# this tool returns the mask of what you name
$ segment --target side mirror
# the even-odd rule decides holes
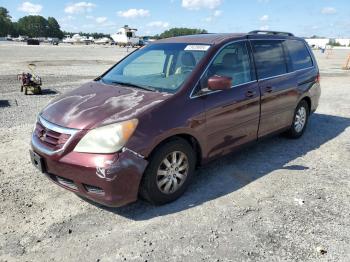
[[[231,77],[214,75],[208,79],[208,86],[209,90],[221,90],[230,89],[232,86],[232,79]]]

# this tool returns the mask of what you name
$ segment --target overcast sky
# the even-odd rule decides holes
[[[192,27],[206,29],[210,32],[245,32],[258,29],[289,31],[301,36],[317,35],[335,37],[350,37],[350,0],[223,0],[119,0],[61,1],[44,0],[22,1],[13,0],[8,1],[0,0],[0,5],[8,9],[14,21],[27,14],[38,14],[45,17],[52,16],[58,20],[63,30],[72,31],[95,32],[114,33],[120,27],[126,24],[139,30],[138,35],[151,35],[162,32],[166,29],[173,27]]]

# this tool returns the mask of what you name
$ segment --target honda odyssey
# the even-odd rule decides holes
[[[246,34],[206,34],[186,36],[158,40],[129,54],[103,74],[94,80],[53,100],[39,113],[32,136],[30,154],[32,163],[54,183],[81,196],[108,206],[120,206],[135,201],[140,196],[154,204],[163,204],[177,199],[186,189],[190,183],[197,167],[213,159],[239,149],[242,145],[259,140],[267,135],[285,132],[290,138],[298,138],[304,133],[310,114],[316,110],[320,95],[319,70],[312,52],[305,41],[290,33],[267,31],[254,31]]]

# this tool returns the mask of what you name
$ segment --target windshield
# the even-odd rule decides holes
[[[150,90],[157,91],[175,93],[191,73],[210,46],[208,45],[195,45],[179,43],[152,44],[131,54],[118,64],[102,77],[102,81],[109,84],[123,84]]]

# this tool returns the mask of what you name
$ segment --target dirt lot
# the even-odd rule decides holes
[[[0,44],[0,226],[0,261],[184,261],[350,261],[350,73],[340,69],[350,51],[335,51],[327,60],[325,55],[315,51],[321,70],[322,95],[319,109],[311,118],[306,134],[300,140],[289,140],[281,136],[268,139],[240,152],[215,161],[199,170],[194,183],[183,197],[173,203],[159,207],[152,206],[142,201],[120,208],[105,208],[85,201],[50,182],[31,165],[28,153],[30,137],[36,115],[52,98],[95,77],[127,53],[123,49],[114,47],[78,46],[28,46]],[[25,96],[19,92],[16,74],[24,70],[28,62],[35,62],[44,81],[45,94],[40,96]]]

